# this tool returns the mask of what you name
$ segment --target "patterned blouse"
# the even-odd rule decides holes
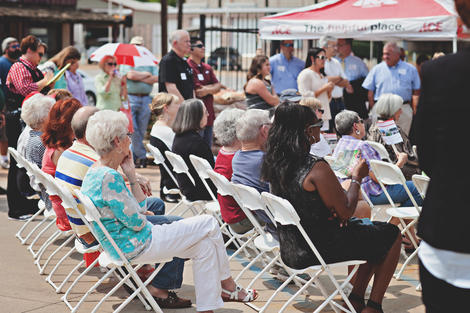
[[[106,167],[92,167],[87,173],[83,181],[81,191],[91,199],[101,215],[101,221],[116,243],[128,259],[131,260],[143,252],[151,244],[151,225],[142,213],[146,211],[146,200],[139,203],[126,186],[122,175],[112,168]],[[112,246],[98,226],[94,222],[98,238],[102,244],[104,249],[115,259],[119,259],[117,252]]]

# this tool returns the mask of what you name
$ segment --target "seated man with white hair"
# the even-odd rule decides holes
[[[128,135],[128,118],[121,112],[105,110],[96,113],[89,119],[86,131],[86,139],[99,156],[99,160],[89,169],[83,181],[82,192],[90,198],[102,216],[101,221],[116,243],[128,259],[141,263],[153,263],[157,260],[170,257],[191,258],[196,293],[197,311],[209,313],[223,305],[223,301],[251,302],[257,298],[256,291],[241,288],[237,285],[231,276],[229,264],[219,224],[215,218],[209,215],[201,215],[184,219],[163,225],[152,225],[143,214],[147,209],[147,197],[138,184],[130,146],[130,139]],[[97,232],[104,249],[113,257],[117,257],[116,252],[99,228]],[[116,170],[120,167],[130,182],[130,191],[126,185],[122,175]],[[153,285],[148,289],[153,295]]]
[[[241,144],[241,150],[237,151],[232,160],[232,165],[233,171],[232,178],[232,182],[252,187],[256,189],[260,192],[269,192],[269,184],[261,180],[260,176],[262,164],[265,152],[265,146],[271,124],[268,111],[257,109],[249,109],[238,120],[236,124],[236,135]],[[275,238],[278,238],[276,229],[264,212],[256,212],[256,217],[266,224],[266,231],[270,232]],[[243,233],[254,227],[249,220],[246,218],[230,226],[237,232]]]

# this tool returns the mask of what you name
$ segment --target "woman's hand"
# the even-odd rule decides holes
[[[408,159],[408,155],[406,153],[402,152],[401,152],[397,154],[397,159],[396,165],[400,168],[402,168],[404,166]]]
[[[369,174],[369,168],[366,162],[366,160],[361,157],[360,157],[359,161],[356,165],[352,171],[352,177],[357,180],[361,180]]]
[[[137,180],[136,176],[135,167],[132,155],[132,153],[129,149],[129,154],[124,158],[120,165],[123,171],[123,172],[126,176],[131,184],[135,184]]]

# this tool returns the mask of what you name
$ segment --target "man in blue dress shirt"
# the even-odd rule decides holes
[[[404,132],[409,136],[413,115],[416,111],[416,103],[413,103],[413,95],[419,95],[420,83],[419,74],[414,66],[401,60],[400,57],[400,47],[394,42],[387,42],[383,49],[383,61],[375,66],[370,72],[363,83],[363,87],[369,90],[368,96],[369,100],[369,108],[371,108],[381,95],[387,93],[397,94],[403,98],[404,103],[402,107],[402,113],[397,123]]]
[[[354,55],[352,51],[352,39],[337,39],[337,48],[338,52],[337,59],[340,62],[345,74],[346,78],[349,82],[349,85],[344,89],[343,96],[346,109],[357,112],[361,118],[366,119],[368,118],[368,111],[365,103],[367,100],[367,91],[361,86],[368,73],[368,67],[362,60],[362,59]]]
[[[269,58],[271,68],[272,84],[274,85],[276,92],[280,95],[284,90],[289,89],[293,89],[298,90],[297,83],[297,77],[302,70],[303,70],[305,66],[305,62],[293,56],[293,52],[294,48],[293,40],[282,40],[281,43],[281,52]]]

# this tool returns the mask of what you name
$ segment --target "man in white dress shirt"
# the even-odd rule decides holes
[[[330,130],[334,130],[334,121],[336,114],[345,109],[343,97],[343,88],[351,88],[351,86],[345,75],[345,74],[340,62],[333,57],[337,54],[337,43],[336,39],[330,36],[323,36],[319,42],[319,46],[325,50],[326,58],[324,70],[329,82],[333,82],[335,86],[332,91],[332,97],[330,101],[330,109],[331,115],[330,126]]]

